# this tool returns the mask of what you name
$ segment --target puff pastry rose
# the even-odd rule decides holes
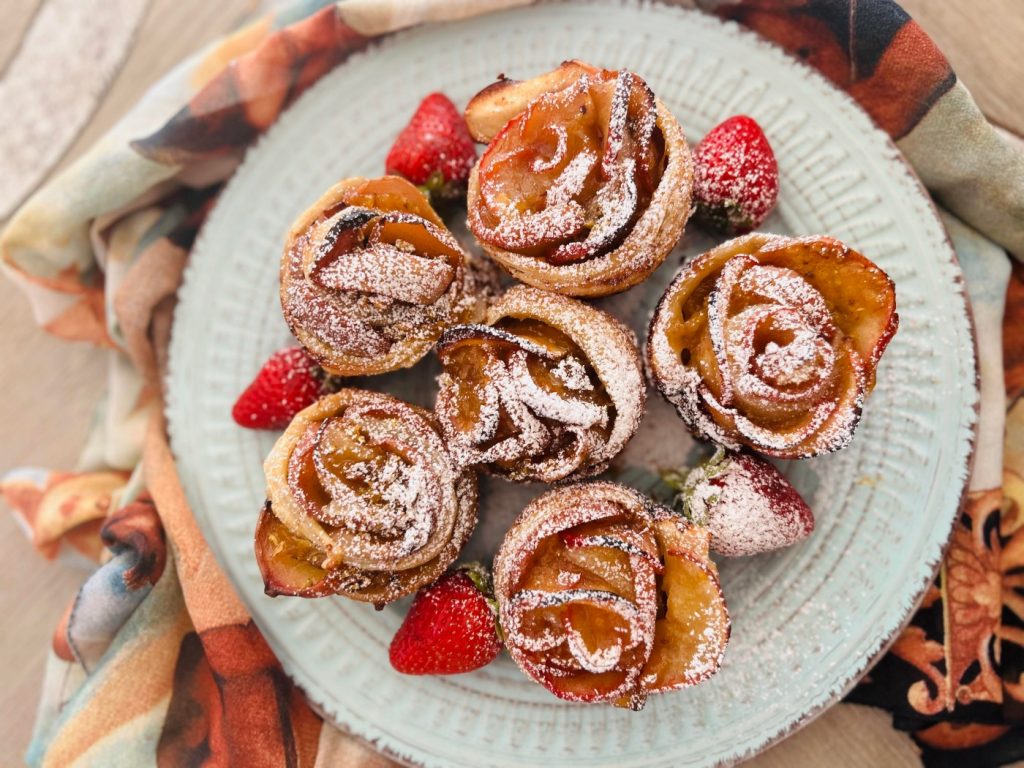
[[[839,450],[850,442],[865,399],[874,386],[876,365],[898,326],[893,282],[877,265],[839,241],[826,237],[793,238],[753,233],[728,242],[694,259],[680,270],[659,303],[651,322],[647,351],[648,368],[654,383],[695,433],[733,449],[743,445],[765,454],[784,459],[803,458]]]
[[[460,325],[446,331],[436,348],[442,365],[436,411],[450,451],[464,465],[478,466],[513,480],[550,482],[600,473],[636,431],[645,405],[645,392],[640,357],[632,333],[608,314],[573,299],[523,286],[515,286],[489,308],[485,325]]]
[[[325,370],[336,375],[352,376],[376,374],[411,366],[428,353],[446,326],[479,318],[484,303],[479,294],[482,284],[468,257],[417,188],[397,176],[374,179],[351,178],[336,184],[297,219],[288,235],[281,267],[281,300],[284,316],[295,336]]]
[[[585,702],[610,702],[637,710],[650,694],[693,685],[712,675],[720,666],[729,637],[730,622],[715,566],[708,557],[708,529],[695,526],[634,490],[613,483],[601,482],[563,486],[533,500],[507,534],[494,561],[495,591],[507,649],[523,671],[561,699]]]
[[[622,291],[646,279],[661,263],[679,239],[691,211],[692,160],[680,125],[639,76],[630,72],[600,69],[578,61],[568,61],[552,72],[523,82],[502,79],[480,92],[468,104],[465,119],[473,137],[489,145],[470,176],[468,188],[468,224],[486,252],[515,277],[530,285],[573,296],[602,296]]]
[[[319,597],[335,593],[381,606],[434,581],[455,559],[472,532],[476,521],[477,497],[475,474],[455,466],[430,413],[386,395],[357,389],[345,389],[323,398],[298,414],[276,443],[264,464],[268,499],[256,529],[256,553],[268,594]]]

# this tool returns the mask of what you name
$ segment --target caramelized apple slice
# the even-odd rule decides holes
[[[653,650],[641,676],[646,691],[650,693],[694,685],[713,675],[721,664],[730,634],[730,619],[714,565],[708,561],[703,562],[688,551],[666,550],[662,590],[666,596],[666,615],[656,622]]]
[[[597,72],[596,68],[575,59],[561,63],[559,67],[543,75],[524,81],[501,78],[478,93],[470,101],[465,110],[466,123],[473,138],[480,143],[489,143],[507,122],[527,108],[529,103],[544,94],[561,90],[577,81],[582,74]]]
[[[338,183],[297,218],[288,235],[282,257],[280,295],[285,319],[297,339],[327,372],[340,376],[359,376],[383,373],[411,366],[428,353],[447,326],[479,320],[485,308],[484,296],[491,291],[491,280],[464,251],[416,187],[398,176],[375,179],[351,178]]]
[[[545,359],[556,360],[561,356],[553,345],[535,343],[533,339],[523,337],[501,329],[479,324],[469,324],[451,327],[441,337],[435,350],[444,363],[448,361],[448,356],[461,345],[474,346],[481,346],[495,344],[504,345],[504,351],[520,348],[529,353]]]
[[[511,310],[502,314],[492,305],[493,324],[454,326],[441,335],[436,350],[443,369],[435,408],[450,450],[466,466],[477,466],[517,481],[557,482],[571,475],[597,474],[635,431],[644,395],[642,376],[633,354],[632,341],[611,317],[571,300],[518,286],[502,297]],[[583,338],[586,348],[576,343],[576,334]],[[528,303],[523,309],[509,301]]]
[[[378,178],[363,180],[356,186],[345,191],[342,198],[345,205],[388,211],[401,211],[415,215],[427,220],[437,226],[443,226],[443,222],[430,205],[426,196],[403,178],[395,176],[385,176]]]
[[[852,339],[856,350],[863,359],[871,362],[873,379],[873,367],[895,333],[898,325],[893,281],[869,259],[834,238],[822,237],[802,239],[776,244],[763,250],[757,257],[761,264],[779,264],[798,273],[819,291],[833,314],[832,318],[846,336]]]
[[[553,592],[521,590],[513,601],[513,607],[505,615],[506,636],[515,638],[521,652],[520,661],[553,693],[560,698],[577,701],[593,701],[613,699],[633,687],[647,653],[655,619],[653,605],[646,611],[629,599],[605,590],[572,588]]]
[[[591,702],[603,701],[634,709],[641,709],[648,694],[695,684],[714,673],[720,664],[729,635],[729,618],[714,564],[708,559],[709,537],[707,529],[693,524],[635,492],[609,482],[560,487],[538,498],[510,530],[495,559],[496,593],[508,651],[524,672],[562,699]]]
[[[687,520],[675,514],[671,514],[657,520],[654,525],[655,529],[655,535],[661,555],[670,550],[688,553],[699,562],[708,563],[709,558],[711,534],[706,526],[690,524]]]
[[[567,562],[599,579],[613,591],[630,599],[636,599],[636,569],[651,570],[656,574],[661,573],[662,567],[657,551],[651,547],[651,538],[638,535],[625,524],[601,525],[591,524],[560,533],[560,538],[565,548],[563,556]],[[602,588],[595,582],[594,587]]]
[[[634,576],[629,557],[625,552],[612,547],[595,543],[591,545],[567,546],[562,553],[565,565],[580,574],[580,579],[573,585],[579,588],[602,589],[611,591],[631,600],[635,599]]]
[[[498,322],[498,328],[509,332],[517,338],[529,343],[543,351],[536,354],[540,357],[551,360],[560,360],[568,354],[573,353],[580,357],[580,350],[567,334],[550,325],[532,318],[518,318],[508,317]]]
[[[266,595],[277,596],[321,597],[332,594],[335,590],[330,584],[328,571],[320,567],[323,556],[311,543],[293,534],[272,512],[269,500],[261,510],[255,534],[255,549],[257,562],[264,580]]]
[[[877,362],[898,328],[894,287],[889,277],[868,259],[830,236],[792,238],[756,233],[723,244],[691,261],[678,273],[655,310],[648,336],[648,369],[654,383],[695,433],[735,450],[744,445],[769,456],[788,459],[806,458],[840,450],[851,441],[866,397],[873,388]]]
[[[543,685],[560,699],[585,703],[607,701],[622,685],[624,674],[621,670],[611,670],[606,672],[597,674],[574,675],[562,676],[549,671],[545,673]]]
[[[564,627],[567,639],[567,646],[582,668],[587,671],[596,674],[607,672],[616,668],[624,650],[623,638],[629,638],[629,622],[619,613],[584,603],[572,603],[566,606],[564,617]]]

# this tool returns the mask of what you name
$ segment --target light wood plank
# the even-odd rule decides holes
[[[851,704],[841,704],[830,709],[792,736],[746,763],[753,768],[815,768],[819,766],[828,766],[836,768],[872,768],[884,766],[888,768],[909,768],[920,765],[917,749],[910,737],[892,728],[890,715],[880,710]]]
[[[992,121],[1020,135],[1024,135],[1024,59],[1020,54],[1021,41],[1024,37],[1024,3],[1019,0],[903,0],[902,4],[945,53],[961,80],[972,93],[981,108]]]

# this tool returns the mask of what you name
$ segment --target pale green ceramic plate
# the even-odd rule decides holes
[[[752,754],[805,723],[842,695],[881,654],[907,619],[934,574],[965,487],[978,397],[969,313],[953,252],[928,198],[891,143],[843,93],[752,34],[698,12],[609,2],[547,5],[401,34],[334,71],[290,109],[251,153],[228,186],[194,250],[174,326],[168,411],[172,440],[187,495],[207,538],[286,669],[331,720],[405,762],[429,765],[685,766],[733,761]],[[265,490],[260,464],[276,435],[238,429],[229,417],[232,403],[265,358],[289,339],[277,298],[277,260],[291,220],[341,176],[380,174],[390,142],[423,96],[436,88],[462,102],[502,71],[515,78],[539,73],[572,56],[641,73],[679,119],[692,141],[729,114],[750,113],[764,126],[777,152],[781,173],[781,202],[764,229],[797,234],[828,233],[847,241],[881,265],[896,281],[901,327],[879,368],[878,383],[852,446],[836,455],[786,467],[816,513],[819,527],[809,541],[782,553],[722,564],[724,588],[735,625],[722,672],[701,687],[652,699],[642,713],[562,703],[523,677],[507,657],[477,673],[449,678],[409,678],[391,671],[385,649],[403,614],[404,604],[381,612],[340,598],[312,601],[266,597],[253,555],[252,533]],[[652,393],[649,414],[618,468],[622,480],[648,488],[657,468],[684,463],[693,445],[672,410]],[[537,489],[488,482],[470,555],[491,555],[507,524]],[[643,333],[650,308],[682,258],[710,244],[691,232],[654,278],[604,305]],[[434,361],[427,360],[412,371],[364,382],[427,405],[433,400]]]

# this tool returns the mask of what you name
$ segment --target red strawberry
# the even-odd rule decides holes
[[[432,93],[422,101],[408,124],[398,136],[386,159],[386,173],[403,176],[414,184],[426,187],[426,191],[436,199],[453,198],[464,192],[469,173],[476,159],[476,147],[462,115],[448,97],[441,93]]]
[[[778,194],[778,169],[775,157],[767,138],[758,124],[749,116],[739,115],[728,119],[711,130],[697,146],[694,152],[694,192],[697,220],[712,229],[731,234],[742,234],[757,228],[776,205]]]
[[[720,449],[711,459],[688,474],[682,484],[681,493],[684,514],[695,522],[706,524],[712,534],[711,548],[719,554],[730,557],[753,555],[789,546],[805,538],[814,530],[813,512],[785,477],[770,463],[753,455]]]
[[[437,674],[456,674],[473,671],[490,663],[499,653],[501,646],[496,623],[496,606],[490,593],[489,576],[482,566],[475,564],[447,573],[433,584],[417,593],[406,617],[391,642],[389,656],[391,664],[397,672],[414,675]]]
[[[239,397],[232,410],[233,419],[241,426],[254,429],[284,429],[298,412],[315,402],[319,397],[337,388],[337,378],[328,375],[302,348],[290,347],[276,351],[264,364],[254,379]]]

